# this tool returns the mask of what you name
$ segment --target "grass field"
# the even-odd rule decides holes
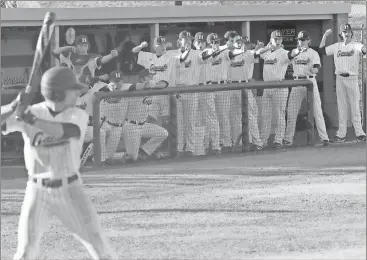
[[[364,144],[345,145],[317,148],[295,149],[284,152],[244,156],[239,154],[228,156],[183,162],[168,161],[163,163],[121,168],[110,168],[83,173],[87,189],[100,215],[102,224],[121,259],[312,259],[366,259],[366,152]],[[1,260],[11,259],[16,247],[16,229],[26,182],[21,169],[3,168],[2,183]],[[81,246],[55,218],[50,224],[50,230],[43,236],[40,259],[85,259],[89,257]]]

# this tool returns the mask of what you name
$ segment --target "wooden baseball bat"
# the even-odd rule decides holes
[[[28,101],[29,105],[34,97],[34,94],[38,92],[38,88],[39,84],[38,80],[36,76],[37,72],[39,72],[42,66],[42,64],[47,53],[49,51],[50,45],[54,31],[56,17],[55,13],[51,12],[47,12],[44,19],[37,43],[31,71],[29,77],[28,83],[24,91],[29,94],[29,99]],[[16,118],[19,119],[21,118],[20,111],[18,114],[16,110]]]

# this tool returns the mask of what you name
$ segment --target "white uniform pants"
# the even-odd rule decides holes
[[[213,150],[220,150],[219,139],[220,135],[219,124],[216,112],[215,101],[215,96],[214,92],[203,92],[199,94],[199,115],[200,119],[203,123],[206,129],[206,133],[204,138],[205,140],[205,148],[208,149],[210,142]]]
[[[106,149],[104,153],[101,150],[101,160],[102,162],[106,160],[107,159],[111,159],[113,158],[116,151],[120,142],[122,131],[122,127],[114,126],[111,125],[107,122],[108,118],[104,123],[101,128],[101,132],[105,130],[106,134],[105,145]],[[116,122],[111,122],[114,123],[118,123]]]
[[[29,180],[27,186],[20,216],[18,230],[18,245],[16,254],[14,256],[14,260],[18,260],[38,259],[38,254],[40,242],[43,234],[48,228],[49,221],[52,216],[58,217],[61,221],[85,247],[93,259],[118,259],[117,255],[111,248],[107,240],[102,231],[97,213],[88,197],[85,193],[81,181],[77,180],[70,184],[57,188],[43,188],[40,183],[34,183],[33,180]]]
[[[260,134],[261,138],[264,143],[266,147],[268,139],[270,135],[273,110],[273,108],[276,112],[276,122],[275,137],[274,142],[282,144],[283,142],[284,134],[286,125],[285,118],[285,113],[288,96],[288,88],[282,88],[278,89],[264,89],[261,105],[262,109],[261,120],[261,127]]]
[[[141,142],[141,138],[150,138],[150,140],[145,143],[141,148],[149,155],[152,155],[156,150],[168,136],[167,130],[160,126],[155,124],[145,123],[142,125],[133,124],[128,121],[126,121],[122,127],[123,135],[125,143],[125,147],[128,155],[134,160],[137,160],[140,146]]]
[[[220,144],[222,144],[224,148],[225,147],[231,147],[232,145],[231,133],[230,118],[231,96],[231,91],[218,91],[220,92],[215,92],[215,99],[216,109],[218,117],[220,130]]]
[[[365,135],[365,134],[362,128],[361,116],[360,105],[360,92],[358,82],[358,76],[343,77],[337,74],[336,79],[336,90],[337,98],[338,112],[339,128],[336,134],[337,137],[344,138],[347,133],[347,124],[348,110],[348,106],[350,106],[352,123],[354,127],[356,137],[357,136]]]
[[[102,158],[104,154],[105,156],[106,154],[106,131],[102,128],[100,128],[100,136],[101,152]],[[85,138],[84,142],[89,142],[93,141],[93,126],[88,126],[86,131]]]
[[[293,139],[295,131],[297,118],[301,104],[303,100],[307,95],[307,87],[293,87],[290,94],[288,102],[287,117],[287,125],[284,140],[289,141],[287,142],[293,143]],[[309,78],[313,83],[313,108],[315,121],[319,136],[321,140],[329,140],[322,111],[320,95],[318,88],[317,82],[315,78]]]
[[[186,151],[194,153],[195,149],[195,144],[197,141],[194,132],[194,128],[196,127],[198,103],[198,93],[188,94],[179,94],[176,104],[177,104],[177,152],[183,152],[184,146],[186,143]]]

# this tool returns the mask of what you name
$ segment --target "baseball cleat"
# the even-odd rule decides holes
[[[276,142],[272,143],[274,144],[274,148],[279,149],[283,148],[283,145],[280,143]]]
[[[228,146],[226,147],[222,147],[221,152],[223,153],[227,153],[232,152],[232,147]]]
[[[329,146],[330,142],[329,140],[322,140],[322,145],[326,147],[327,146]]]
[[[212,150],[212,154],[215,155],[221,155],[221,153],[222,155],[221,150],[217,149],[213,149],[215,150]]]
[[[366,142],[366,135],[362,135],[360,136],[359,136],[355,139],[357,139],[357,142]]]
[[[334,140],[333,139],[332,143],[344,143],[346,141],[346,137],[341,138],[341,137],[336,136]]]
[[[290,147],[294,144],[292,142],[285,140],[283,140],[284,146],[289,147]]]

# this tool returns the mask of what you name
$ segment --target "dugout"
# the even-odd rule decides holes
[[[310,4],[263,4],[257,5],[185,6],[130,7],[116,8],[60,8],[56,10],[58,20],[56,28],[54,47],[67,45],[65,33],[69,27],[73,27],[77,34],[87,34],[92,44],[90,52],[107,53],[112,49],[127,43],[134,45],[146,40],[151,43],[155,36],[162,35],[176,47],[176,39],[179,32],[183,30],[188,30],[193,33],[199,31],[210,32],[214,31],[221,35],[228,30],[235,30],[247,36],[253,41],[259,40],[265,42],[269,42],[269,34],[272,29],[279,29],[283,31],[286,37],[284,43],[286,49],[290,49],[296,46],[295,36],[301,30],[306,30],[310,32],[312,39],[312,48],[317,49],[324,30],[331,28],[337,33],[340,24],[348,21],[348,14],[351,10],[351,5],[343,3],[321,4],[314,3]],[[1,9],[2,24],[1,39],[2,89],[10,84],[23,84],[27,81],[39,29],[45,13],[49,9],[13,8],[11,9]],[[322,55],[322,68],[317,78],[323,103],[323,110],[331,120],[331,127],[337,127],[337,113],[333,59]],[[255,80],[261,80],[261,66],[257,65],[254,72]],[[339,36],[335,32],[328,40],[327,44],[337,41]],[[126,74],[126,81],[134,81],[134,70]],[[292,72],[291,67],[286,75],[291,78]],[[57,60],[51,58],[50,64],[56,64]],[[116,67],[114,62],[109,68]]]

